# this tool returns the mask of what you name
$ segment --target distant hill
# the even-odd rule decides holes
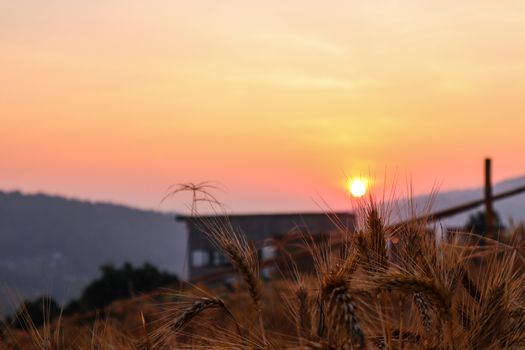
[[[149,262],[162,270],[174,272],[182,277],[186,245],[186,232],[183,224],[174,220],[174,215],[135,209],[118,205],[86,202],[39,194],[35,195],[28,195],[17,192],[0,192],[0,287],[29,298],[48,292],[59,301],[64,302],[79,295],[83,287],[99,275],[99,266],[109,263],[119,266],[127,260],[135,265]],[[0,298],[0,314],[5,310],[13,309],[3,294]]]
[[[461,204],[471,201],[484,198],[484,189],[481,187],[471,189],[439,192],[433,202],[432,211],[436,211]],[[525,221],[525,192],[512,197],[495,202],[494,208],[500,215],[506,225],[511,217],[516,222]],[[496,194],[513,189],[518,187],[525,186],[525,176],[523,176],[500,182],[494,185],[493,193]],[[442,225],[458,226],[462,226],[467,222],[469,215],[473,212],[480,210],[484,210],[483,206],[469,212],[461,214],[442,220]],[[414,198],[414,202],[419,209],[424,208],[425,204],[429,202],[430,197],[428,194]]]

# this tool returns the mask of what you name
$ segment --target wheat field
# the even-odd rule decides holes
[[[357,232],[346,232],[342,229],[336,234],[337,246],[330,242],[318,243],[306,234],[301,237],[303,247],[312,258],[313,267],[306,269],[297,265],[292,256],[285,264],[275,268],[270,280],[261,279],[257,252],[252,243],[230,225],[213,222],[202,222],[206,235],[228,258],[237,271],[237,278],[230,283],[218,286],[189,285],[182,290],[164,291],[115,303],[107,310],[80,318],[61,319],[47,324],[42,328],[31,327],[31,320],[26,320],[26,331],[14,330],[7,326],[2,329],[2,349],[327,349],[525,349],[525,289],[523,243],[525,238],[524,229],[517,226],[497,240],[465,232],[438,238],[427,222],[407,221],[400,225],[391,225],[388,211],[370,199],[363,202],[359,211],[360,226]]]

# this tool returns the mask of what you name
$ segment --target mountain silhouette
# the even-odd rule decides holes
[[[87,284],[100,275],[99,267],[110,262],[119,267],[126,261],[138,266],[147,261],[162,270],[171,272],[183,277],[186,246],[186,232],[183,224],[174,220],[174,215],[130,208],[125,206],[100,203],[93,203],[40,194],[32,195],[22,194],[18,192],[0,192],[0,288],[4,288],[2,294],[11,294],[11,297],[0,297],[0,314],[7,310],[12,310],[20,297],[29,298],[48,293],[61,303],[79,296],[82,290]]]
[[[414,198],[413,202],[417,208],[417,213],[421,213],[426,209],[428,203],[432,203],[431,212],[437,211],[469,202],[484,198],[484,188],[480,186],[476,188],[448,191],[441,191],[432,198],[432,195],[422,195]],[[525,221],[525,193],[494,202],[494,209],[499,213],[500,217],[506,225],[511,218],[516,222]],[[525,175],[500,182],[493,185],[493,195],[520,187],[525,186]],[[459,214],[440,221],[445,226],[463,226],[467,221],[470,214],[477,211],[484,210],[483,205],[471,211]],[[407,206],[406,201],[400,200],[401,213],[406,213]]]

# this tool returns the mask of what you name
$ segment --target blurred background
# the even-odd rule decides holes
[[[101,275],[100,266],[111,263],[118,267],[129,261],[139,267],[145,262],[184,279],[188,230],[183,222],[174,221],[175,214],[188,214],[192,193],[180,193],[162,201],[172,184],[211,181],[219,188],[212,191],[230,213],[264,213],[354,211],[355,200],[350,191],[350,179],[361,178],[368,193],[389,199],[415,196],[420,204],[428,201],[427,195],[437,188],[436,210],[483,197],[483,158],[492,157],[494,193],[525,185],[525,116],[525,4],[521,1],[478,2],[360,1],[228,1],[127,1],[0,0],[0,287],[28,299],[48,292],[62,304],[79,296],[89,282]],[[494,204],[503,222],[524,220],[525,198],[519,196]],[[469,212],[446,220],[446,225],[465,225]],[[11,309],[7,297],[1,307]]]

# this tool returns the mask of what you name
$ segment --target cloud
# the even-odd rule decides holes
[[[255,77],[254,81],[258,81],[264,83],[286,88],[304,88],[327,89],[352,89],[356,87],[356,83],[352,80],[348,79],[344,79],[322,76],[295,75],[285,74],[272,74],[263,76]]]
[[[356,81],[349,79],[344,79],[325,76],[316,76],[297,74],[281,73],[273,73],[269,74],[259,74],[242,76],[232,79],[237,82],[240,82],[269,85],[285,88],[320,89],[352,89],[359,85]]]
[[[332,89],[334,90],[339,89],[352,90],[365,87],[372,87],[383,86],[384,84],[371,79],[360,79],[342,78],[324,75],[315,75],[286,73],[271,73],[267,74],[258,74],[239,76],[232,78],[234,82],[269,85],[281,88],[300,89],[323,89],[327,90]]]
[[[297,48],[311,52],[334,55],[343,55],[348,53],[349,51],[348,47],[327,40],[322,38],[311,36],[291,34],[285,34],[265,33],[256,37],[260,40],[280,47]]]
[[[291,44],[327,54],[342,55],[348,53],[348,48],[344,46],[333,43],[328,41],[313,37],[305,36],[298,36],[295,35],[282,38],[287,41]]]

